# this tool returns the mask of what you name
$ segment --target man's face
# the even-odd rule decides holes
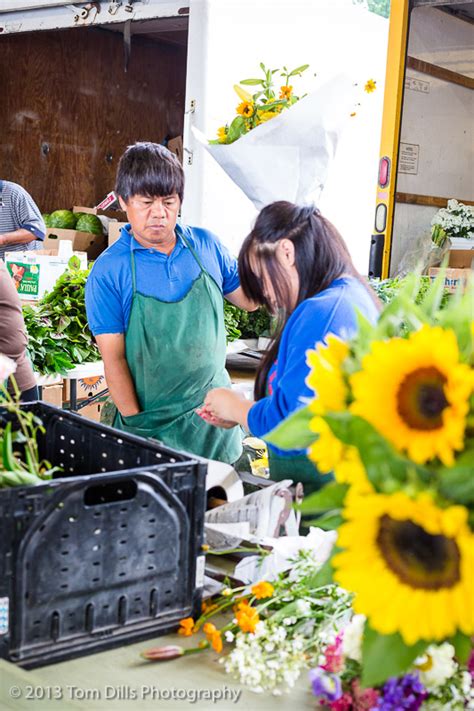
[[[119,196],[121,208],[126,211],[135,239],[144,246],[166,251],[170,246],[174,246],[175,238],[174,232],[181,201],[176,193],[165,197],[155,197],[140,195],[134,195],[126,202]]]

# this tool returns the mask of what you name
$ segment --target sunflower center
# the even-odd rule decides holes
[[[460,555],[458,547],[455,541],[443,535],[432,535],[416,524],[408,520],[400,521],[396,520],[384,514],[380,520],[377,543],[387,565],[401,581],[414,588],[437,590],[441,588],[452,588],[460,579]]]
[[[442,427],[442,413],[449,403],[446,398],[444,388],[447,378],[434,367],[414,369],[401,383],[397,396],[397,405],[398,413],[410,428],[422,430],[432,430]]]

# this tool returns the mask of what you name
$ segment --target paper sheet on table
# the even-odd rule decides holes
[[[260,541],[263,537],[280,535],[281,527],[284,527],[287,535],[297,535],[299,522],[292,507],[293,499],[289,490],[292,480],[282,480],[282,481],[254,492],[236,501],[219,506],[206,512],[205,517],[205,524],[235,524],[247,522],[249,526],[249,533],[248,538],[253,541]]]
[[[261,541],[262,545],[270,546],[273,550],[270,554],[262,559],[257,556],[246,557],[237,564],[234,572],[234,576],[245,583],[252,584],[262,579],[271,581],[277,578],[279,574],[291,568],[292,562],[300,550],[311,550],[315,566],[322,565],[329,557],[337,538],[337,531],[327,531],[311,526],[309,533],[305,536],[292,536],[277,538],[268,538]]]
[[[250,526],[248,521],[234,523],[223,523],[219,524],[205,523],[206,544],[214,551],[222,550],[226,550],[238,547],[243,540],[249,540],[250,534]]]
[[[276,117],[262,124],[229,145],[209,145],[206,137],[193,126],[193,134],[259,210],[275,200],[286,200],[298,204],[317,203],[326,180],[343,129],[355,108],[360,90],[355,81],[346,75],[337,75],[320,84],[313,92]]]

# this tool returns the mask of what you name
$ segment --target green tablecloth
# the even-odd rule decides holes
[[[297,685],[289,695],[275,696],[268,694],[255,694],[243,688],[225,673],[214,652],[206,652],[162,663],[147,663],[138,656],[145,649],[166,644],[187,644],[190,640],[183,640],[175,635],[170,635],[30,671],[22,670],[12,664],[0,660],[0,709],[7,711],[21,711],[30,709],[69,710],[150,711],[158,709],[177,710],[194,708],[221,711],[236,709],[277,711],[281,709],[315,709],[315,702],[305,671],[301,676]],[[27,699],[27,695],[46,695],[45,700]],[[19,699],[12,698],[11,687],[15,687],[14,694],[20,690]],[[62,698],[54,699],[61,692]]]

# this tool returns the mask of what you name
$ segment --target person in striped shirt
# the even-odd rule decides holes
[[[0,259],[4,260],[6,252],[37,249],[45,237],[46,229],[44,222],[38,207],[27,191],[18,184],[4,180],[0,180]]]

